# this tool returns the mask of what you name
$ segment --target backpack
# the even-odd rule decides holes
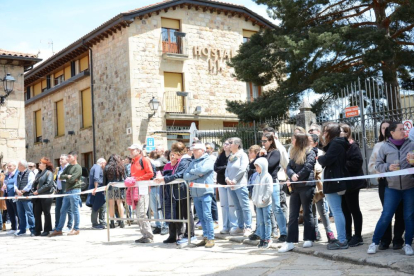
[[[151,162],[150,163],[152,167],[153,173],[153,177],[149,180],[151,180],[155,179],[156,175],[156,169],[155,165]],[[142,159],[143,157],[139,159],[140,166],[142,167],[142,170],[144,170],[143,162]]]

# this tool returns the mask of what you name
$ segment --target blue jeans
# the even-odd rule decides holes
[[[66,214],[68,213],[68,209],[71,208],[74,218],[74,230],[79,230],[80,218],[80,209],[79,211],[80,203],[80,196],[75,193],[80,193],[82,189],[73,189],[65,193],[69,195],[63,198],[63,202],[62,204],[59,223],[55,230],[58,231],[62,231],[63,228],[66,220]]]
[[[406,190],[401,190],[391,189],[385,186],[385,190],[383,210],[380,218],[376,226],[373,237],[372,242],[378,245],[386,230],[389,225],[400,202],[403,201],[403,211],[405,226],[405,244],[411,245],[412,243],[414,232],[414,188]]]
[[[150,204],[149,206],[152,211],[154,215],[154,219],[164,219],[161,208],[160,195],[160,187],[158,186],[153,186],[151,187],[150,196]],[[165,227],[165,222],[156,221],[156,227],[161,228]]]
[[[55,208],[55,228],[57,228],[60,220],[60,216],[63,200],[65,198],[61,197],[56,197]],[[72,229],[73,223],[73,215],[72,210],[69,205],[68,212],[68,222],[67,227],[70,229]],[[58,194],[63,194],[65,193],[61,190],[56,193]]]
[[[327,200],[330,208],[333,214],[337,231],[338,240],[342,243],[346,241],[346,229],[345,218],[342,209],[342,196],[337,194],[338,193],[333,193],[331,194],[325,194]]]
[[[230,190],[230,194],[235,206],[238,220],[238,227],[241,229],[249,228],[251,229],[252,228],[251,223],[252,225],[252,217],[250,207],[248,190],[246,186],[241,187],[235,190]]]
[[[257,222],[257,226],[256,233],[261,239],[262,240],[270,240],[272,228],[270,215],[271,217],[271,205],[261,208],[256,208]]]
[[[272,202],[272,207],[274,215],[275,215],[276,221],[279,227],[280,235],[287,235],[287,231],[286,220],[283,210],[281,207],[280,198],[280,184],[278,183],[273,185]]]
[[[203,232],[203,237],[205,237],[209,240],[214,240],[214,228],[212,216],[211,209],[212,198],[213,194],[206,194],[200,197],[193,197],[194,204],[200,221],[202,226]]]
[[[34,232],[35,224],[34,216],[33,211],[33,206],[31,201],[29,200],[18,200],[16,204],[17,204],[18,215],[19,219],[19,232],[22,233],[26,233],[27,224],[30,231],[32,233]]]
[[[222,213],[223,225],[223,230],[227,230],[229,231],[233,228],[237,228],[237,218],[235,206],[233,201],[230,195],[230,190],[229,188],[225,188],[219,187],[218,190],[219,190],[219,194]]]

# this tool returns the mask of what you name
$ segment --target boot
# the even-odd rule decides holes
[[[6,231],[6,223],[3,223],[2,230],[5,231]]]
[[[111,229],[115,228],[115,224],[113,220],[111,220],[110,223],[110,227]]]
[[[124,228],[125,226],[124,221],[120,221],[119,224],[120,228]]]

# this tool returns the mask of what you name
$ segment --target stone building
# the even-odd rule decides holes
[[[200,130],[217,129],[232,126],[238,121],[236,116],[226,111],[226,99],[239,100],[251,100],[261,94],[261,87],[239,81],[232,76],[232,69],[225,64],[237,51],[241,43],[263,28],[274,28],[273,24],[245,7],[216,1],[198,0],[171,0],[119,14],[48,59],[25,76],[26,98],[26,132],[28,144],[27,158],[34,161],[43,155],[50,156],[57,161],[61,153],[74,149],[81,153],[81,164],[88,167],[92,165],[94,153],[96,158],[107,157],[112,153],[127,154],[127,146],[138,141],[145,143],[146,137],[153,136],[157,144],[170,145],[177,140],[188,142],[189,136],[167,135],[166,130],[188,129],[193,121]],[[155,112],[150,109],[149,103],[151,99],[157,100],[161,105]]]
[[[24,99],[24,72],[32,69],[33,65],[42,60],[35,55],[8,51],[0,49],[0,124],[0,160],[6,162],[14,160],[23,159],[26,157],[25,126]],[[12,91],[6,91],[5,83],[3,81],[7,75],[10,75],[14,80]]]

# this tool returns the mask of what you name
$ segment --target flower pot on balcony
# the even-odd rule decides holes
[[[177,96],[181,96],[185,97],[188,96],[188,92],[181,92],[177,91],[176,94]]]

